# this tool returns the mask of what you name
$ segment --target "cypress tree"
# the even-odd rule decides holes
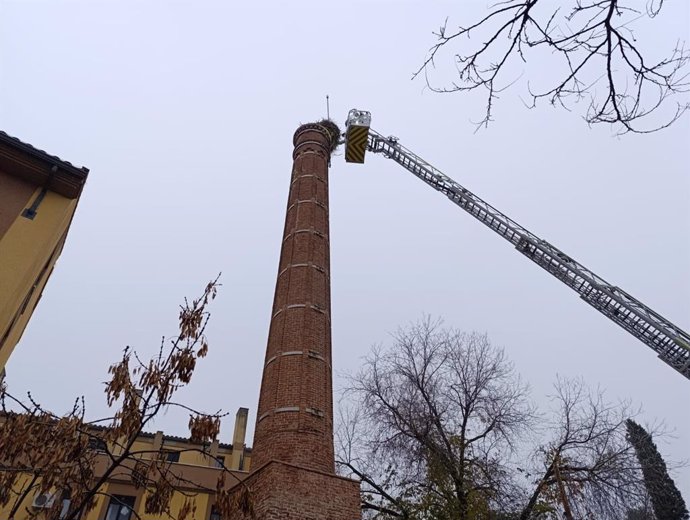
[[[651,500],[653,510],[657,520],[686,520],[690,518],[684,499],[667,471],[666,465],[650,435],[644,428],[629,418],[626,422],[627,437],[634,449],[642,470],[645,486]]]

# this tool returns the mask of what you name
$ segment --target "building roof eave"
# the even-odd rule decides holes
[[[0,170],[52,191],[69,198],[78,198],[86,181],[89,172],[88,168],[76,166],[5,133],[0,130]]]

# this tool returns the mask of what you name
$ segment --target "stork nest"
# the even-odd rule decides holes
[[[341,132],[339,128],[336,123],[329,119],[323,119],[316,123],[324,128],[328,132],[330,139],[330,145],[329,150],[332,154],[337,148],[340,140]]]

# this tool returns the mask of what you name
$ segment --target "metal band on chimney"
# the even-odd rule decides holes
[[[326,269],[316,264],[310,263],[300,263],[296,264],[289,264],[283,269],[279,272],[278,277],[282,276],[285,273],[290,269],[293,268],[306,267],[310,267],[321,273],[328,275]]]
[[[302,233],[310,233],[315,235],[328,241],[327,236],[323,233],[317,230],[312,228],[308,229],[298,229],[286,234],[283,240],[283,244],[285,242],[295,234]]]
[[[296,201],[288,207],[288,212],[291,210],[297,205],[301,204],[312,203],[316,205],[328,213],[328,209],[326,205],[321,202],[316,200],[317,199],[306,199],[304,200],[298,200]]]
[[[264,413],[258,418],[258,422],[260,422],[267,417],[273,414],[295,412],[300,412],[300,406],[284,406],[282,407],[275,408]],[[302,410],[312,415],[317,417],[324,418],[325,416],[324,412],[318,408],[312,407],[306,407]]]
[[[318,176],[311,174],[305,174],[294,177],[291,183],[291,185],[298,181],[299,179],[306,178],[314,178],[319,181],[321,182],[325,182],[325,180]]]

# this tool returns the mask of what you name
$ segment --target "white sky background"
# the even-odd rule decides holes
[[[375,130],[400,137],[401,142],[508,215],[684,328],[690,330],[690,182],[688,175],[689,116],[662,133],[616,138],[608,127],[589,129],[580,117],[584,106],[570,114],[546,105],[528,111],[520,101],[521,87],[505,92],[496,106],[494,124],[475,134],[471,121],[483,117],[483,95],[436,95],[409,78],[435,40],[431,34],[450,14],[450,24],[473,21],[486,7],[486,2],[288,2],[0,1],[0,129],[91,171],[66,247],[31,322],[8,367],[8,382],[15,395],[31,389],[36,398],[57,412],[68,411],[75,396],[85,394],[92,418],[107,414],[101,385],[125,344],[152,355],[162,335],[175,334],[178,304],[184,296],[194,296],[221,270],[223,284],[209,329],[210,351],[181,397],[187,404],[210,411],[229,410],[221,435],[229,443],[236,408],[248,406],[253,424],[271,308],[291,166],[292,134],[298,125],[325,116],[325,94],[330,94],[332,118],[342,124],[350,107],[372,110]],[[654,357],[652,351],[578,299],[575,294],[454,205],[392,162],[370,155],[365,165],[346,165],[340,151],[330,172],[334,365],[337,372],[355,371],[373,343],[388,341],[388,332],[427,313],[444,317],[447,325],[487,332],[506,352],[532,387],[534,399],[545,407],[556,375],[582,377],[593,387],[600,385],[611,399],[628,399],[643,408],[642,423],[664,422],[677,436],[659,446],[666,458],[679,460],[690,455],[689,382]],[[668,2],[660,17],[646,25],[641,43],[657,57],[690,34],[688,2]],[[155,425],[168,433],[185,435],[187,415],[171,413]],[[690,468],[673,474],[687,501],[690,497]],[[531,80],[549,71],[537,61],[529,63]]]

